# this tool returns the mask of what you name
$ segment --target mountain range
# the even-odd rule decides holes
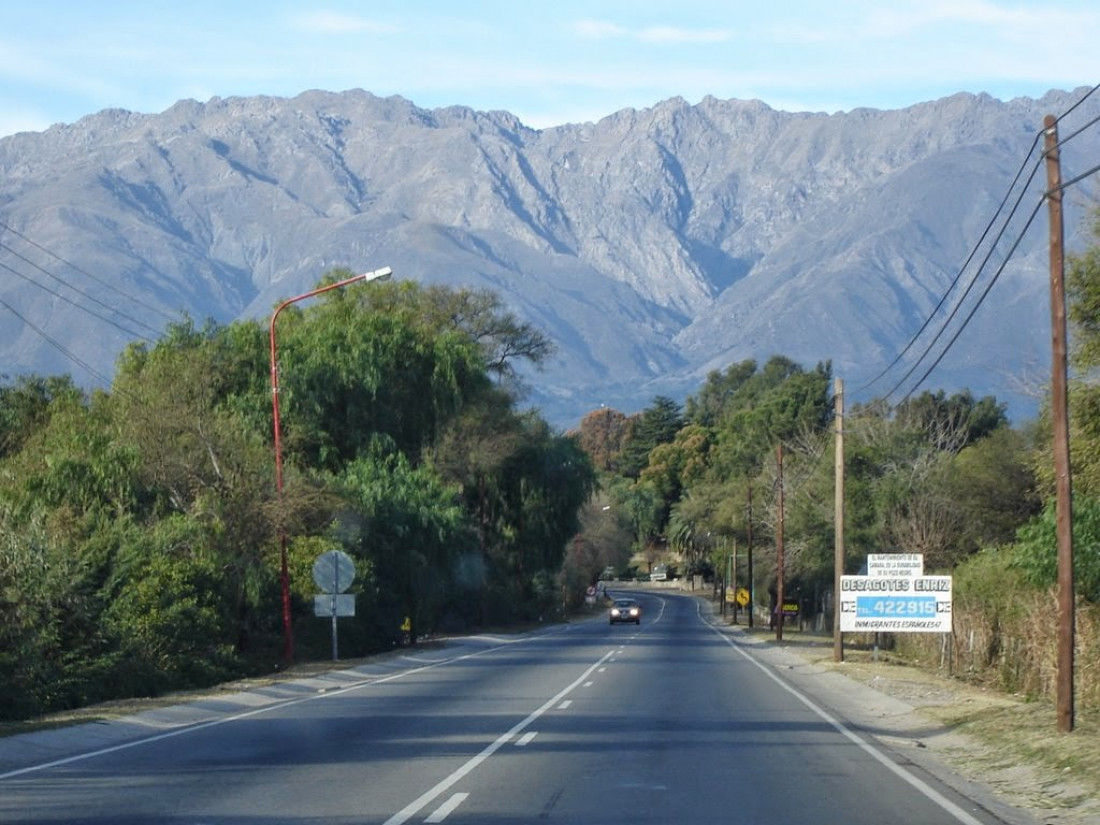
[[[780,353],[808,367],[827,360],[855,399],[899,398],[924,389],[994,395],[1017,421],[1035,414],[1050,368],[1049,246],[1042,139],[1043,115],[1058,115],[1064,180],[1084,174],[1100,160],[1100,96],[1081,89],[1007,101],[968,92],[898,110],[788,114],[758,101],[672,99],[589,122],[534,131],[509,113],[456,107],[427,110],[401,97],[382,98],[360,90],[180,102],[160,114],[107,110],[43,131],[0,138],[0,374],[69,373],[83,386],[106,385],[122,347],[138,338],[154,340],[170,319],[265,319],[281,299],[304,293],[334,266],[363,271],[392,266],[396,279],[493,289],[519,318],[534,324],[556,343],[556,352],[540,372],[527,372],[528,402],[563,429],[601,405],[636,413],[660,394],[681,400],[698,390],[710,371]],[[1096,181],[1086,175],[1066,191],[1066,239],[1071,252],[1088,244]]]

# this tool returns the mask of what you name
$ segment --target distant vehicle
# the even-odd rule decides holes
[[[610,624],[623,623],[633,623],[640,625],[641,612],[641,607],[635,600],[629,599],[616,599],[611,606],[609,614],[609,620]]]

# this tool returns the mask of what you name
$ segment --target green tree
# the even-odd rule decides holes
[[[650,452],[659,445],[672,442],[683,423],[683,419],[680,405],[672,399],[665,396],[656,396],[650,406],[633,418],[624,441],[622,463],[622,474],[636,479],[648,464]]]
[[[1020,529],[1017,543],[1012,553],[1014,564],[1034,586],[1046,589],[1055,587],[1058,577],[1058,561],[1055,504],[1050,500],[1040,516]],[[1100,508],[1100,499],[1077,496],[1074,501],[1073,523],[1074,563],[1074,590],[1077,595],[1091,603],[1100,603]]]
[[[746,383],[757,374],[757,361],[749,359],[730,366],[724,373],[716,370],[708,373],[704,384],[697,394],[686,399],[685,416],[687,420],[706,427],[715,427],[723,416],[728,415],[739,404],[738,395]]]
[[[383,648],[399,644],[402,635],[400,628],[406,616],[412,625],[411,640],[438,628],[442,621],[465,623],[474,619],[469,608],[480,582],[469,574],[469,565],[476,562],[474,535],[454,488],[447,487],[429,467],[415,468],[401,452],[360,457],[349,464],[338,483],[352,510],[343,515],[343,542],[369,576],[361,588],[367,604],[355,621],[369,626],[369,637]]]
[[[84,394],[72,383],[71,376],[49,377],[30,375],[17,377],[12,383],[0,386],[0,458],[17,453],[35,432],[39,431],[47,424],[54,402],[66,399],[71,402],[81,402]]]

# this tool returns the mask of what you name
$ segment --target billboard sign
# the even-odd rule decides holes
[[[877,575],[873,576],[842,576],[840,600],[840,632],[918,632],[949,633],[952,629],[952,576],[898,576],[893,578]]]

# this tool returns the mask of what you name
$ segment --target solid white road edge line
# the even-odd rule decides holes
[[[274,702],[262,707],[205,722],[191,724],[163,733],[35,765],[0,773],[0,781],[22,775],[77,762],[163,740],[248,718],[274,710],[290,707],[302,703],[340,695],[367,687],[385,683],[440,667],[449,664],[488,654],[511,646],[515,641],[436,662],[432,664],[406,670],[383,677],[369,677],[354,684],[298,698]]]
[[[787,683],[735,643],[718,628],[703,618],[701,604],[696,608],[703,623],[728,645],[826,722],[897,776],[912,786],[919,792],[965,825],[984,825],[980,821],[941,794],[926,783],[897,764],[876,748],[853,732],[805,695]]]

